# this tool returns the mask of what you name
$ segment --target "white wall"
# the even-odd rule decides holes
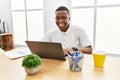
[[[12,26],[11,13],[10,6],[9,2],[10,4],[9,0],[0,0],[0,18],[1,20],[6,22],[8,28],[8,32],[12,32]]]
[[[44,28],[45,32],[44,30],[45,33],[51,29],[56,27],[55,18],[55,10],[60,6],[66,6],[69,10],[70,8],[70,0],[44,0],[44,22],[45,30]]]
[[[44,19],[45,29],[44,29],[46,33],[49,29],[55,28],[53,27],[56,27],[55,20],[55,11],[58,6],[65,6],[69,8],[70,10],[70,0],[44,0]],[[12,20],[10,6],[10,0],[0,0],[0,19],[1,19],[6,22],[8,28],[8,32],[13,32],[12,27]],[[51,25],[53,26],[50,26]]]

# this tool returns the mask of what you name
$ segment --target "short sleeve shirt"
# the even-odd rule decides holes
[[[46,34],[42,40],[44,41],[53,42],[60,42],[61,43],[63,48],[65,48],[78,47],[78,48],[85,47],[91,45],[91,43],[84,29],[80,27],[72,25],[70,26],[69,26],[68,30],[66,32],[62,32],[58,29],[53,29],[55,30],[50,31]]]

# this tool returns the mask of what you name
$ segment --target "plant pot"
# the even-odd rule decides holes
[[[39,72],[40,68],[40,66],[36,66],[38,67],[32,68],[27,69],[29,68],[25,68],[25,72],[28,74],[34,74],[38,72]]]

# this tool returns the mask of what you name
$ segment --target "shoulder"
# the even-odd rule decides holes
[[[70,28],[71,26],[71,30],[75,31],[80,32],[84,31],[83,27],[75,25],[71,25]]]
[[[51,35],[59,31],[58,30],[57,28],[54,28],[45,33],[47,34],[51,34]]]

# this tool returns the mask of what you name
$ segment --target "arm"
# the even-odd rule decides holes
[[[84,53],[87,54],[92,54],[92,49],[91,45],[83,48],[78,48],[79,51]]]
[[[78,48],[79,51],[84,53],[87,54],[92,54],[92,49],[91,45],[89,46],[87,46],[83,48]],[[69,52],[73,52],[75,51],[71,48],[64,48],[64,54],[67,54],[68,50]]]

